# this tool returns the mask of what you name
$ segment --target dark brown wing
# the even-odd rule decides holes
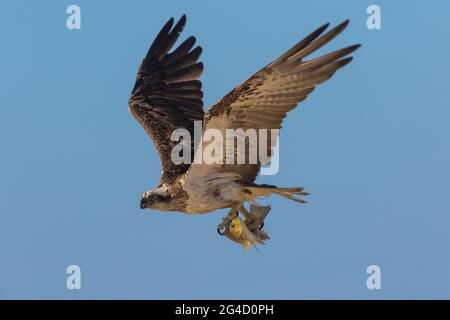
[[[205,116],[204,130],[219,129],[225,137],[225,129],[279,129],[286,114],[302,101],[314,90],[315,86],[329,79],[337,70],[350,62],[353,57],[346,57],[361,45],[354,45],[338,50],[308,61],[303,59],[323,46],[344,30],[348,24],[348,20],[321,36],[329,24],[322,26],[302,40],[284,54],[255,74],[224,97],[209,109]],[[194,163],[188,173],[187,179],[199,179],[210,176],[239,178],[241,182],[250,183],[254,181],[260,170],[261,162],[254,164],[241,164],[211,165]],[[203,148],[211,142],[202,141]],[[234,153],[236,158],[237,150],[237,144],[235,144]],[[246,159],[248,159],[248,148],[246,148]]]
[[[177,176],[186,172],[190,164],[174,164],[171,160],[171,151],[178,142],[174,142],[170,139],[173,131],[182,128],[188,130],[193,138],[194,126],[194,120],[202,121],[204,117],[202,83],[198,80],[203,70],[203,64],[198,59],[202,51],[201,46],[193,49],[196,39],[191,36],[173,51],[169,53],[178,38],[186,23],[186,18],[184,14],[173,28],[174,19],[172,18],[168,21],[156,37],[140,67],[137,75],[136,82],[129,100],[129,110],[149,135],[156,146],[162,163],[162,171],[161,183],[173,181]],[[193,140],[192,138],[192,147],[191,157],[194,157]]]

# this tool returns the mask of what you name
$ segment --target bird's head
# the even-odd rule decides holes
[[[164,210],[164,209],[170,201],[170,195],[167,190],[160,187],[155,189],[154,189],[143,193],[142,196],[140,204],[140,208],[143,209],[147,208],[159,210]]]

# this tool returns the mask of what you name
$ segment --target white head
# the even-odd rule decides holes
[[[153,189],[143,193],[140,204],[141,209],[147,208],[165,211],[167,211],[171,201],[171,196],[167,189],[168,188],[160,187]]]

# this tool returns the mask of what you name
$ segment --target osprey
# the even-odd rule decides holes
[[[241,212],[248,217],[244,202],[254,204],[257,198],[275,194],[300,203],[306,203],[301,197],[308,194],[301,188],[280,188],[269,185],[259,185],[254,182],[261,167],[261,160],[254,163],[218,163],[208,164],[197,160],[194,140],[189,145],[191,163],[175,163],[171,157],[173,149],[179,142],[172,139],[173,132],[181,128],[194,135],[194,121],[203,121],[203,133],[211,129],[224,133],[229,129],[280,129],[283,118],[312,92],[317,85],[327,80],[340,68],[353,60],[348,55],[357,49],[360,45],[354,45],[332,52],[311,60],[304,59],[326,44],[344,30],[348,24],[348,19],[323,35],[329,24],[325,24],[310,34],[277,59],[256,73],[217,102],[205,113],[203,109],[203,100],[202,84],[199,79],[204,65],[198,61],[202,51],[200,46],[194,47],[196,41],[195,37],[189,37],[175,49],[171,51],[186,23],[186,18],[184,14],[175,25],[172,17],[163,27],[152,44],[139,69],[129,102],[129,111],[145,130],[156,146],[162,163],[162,174],[159,185],[155,188],[143,193],[140,205],[141,209],[148,208],[164,211],[179,211],[189,214],[203,214],[223,208],[230,208],[232,212]],[[212,142],[205,140],[203,134],[198,148]],[[239,151],[234,145],[234,155]]]

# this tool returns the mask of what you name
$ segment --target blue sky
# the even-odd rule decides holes
[[[292,299],[315,298],[450,298],[450,232],[450,171],[449,124],[450,78],[448,30],[449,2],[337,1],[55,1],[10,1],[2,3],[0,23],[1,50],[0,95],[0,298],[148,298],[153,299],[194,298],[281,298]],[[216,234],[215,227],[226,211],[197,216],[139,210],[140,193],[158,184],[161,164],[153,146],[127,110],[127,102],[139,64],[157,32],[168,18],[185,13],[189,19],[182,38],[194,34],[203,48],[205,102],[208,106],[321,24],[351,19],[348,29],[320,53],[358,42],[364,46],[355,53],[355,60],[318,89],[286,118],[281,134],[279,174],[257,178],[259,182],[288,186],[304,186],[311,194],[307,206],[276,197],[264,202],[273,205],[266,227],[272,238],[265,247],[245,253],[239,246]],[[82,269],[82,290],[66,290],[66,267],[75,263]],[[66,29],[66,7],[72,3],[81,6],[82,30]],[[368,30],[366,8],[374,2],[382,8],[382,30]],[[366,289],[366,267],[375,264],[382,268],[381,290]]]

